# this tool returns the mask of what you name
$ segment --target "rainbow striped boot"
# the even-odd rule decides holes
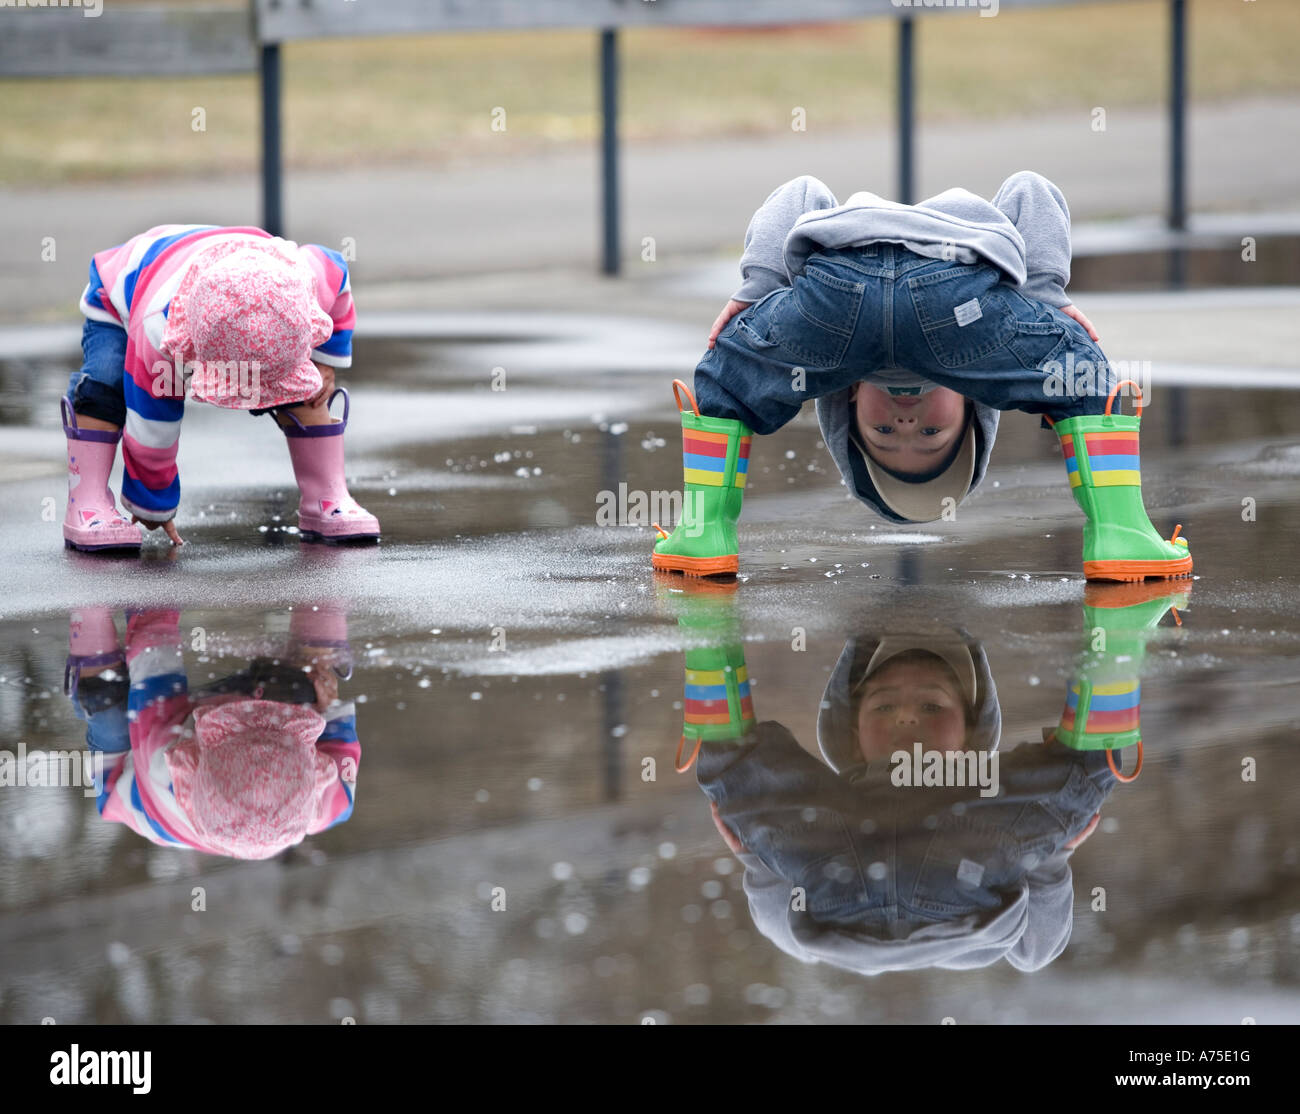
[[[1074,750],[1107,750],[1107,761],[1119,781],[1135,780],[1143,765],[1140,720],[1140,677],[1147,641],[1170,610],[1180,626],[1179,608],[1186,608],[1190,586],[1136,583],[1123,586],[1089,585],[1085,593],[1084,613],[1086,653],[1067,689],[1065,706],[1056,729],[1044,732]],[[1137,764],[1132,774],[1123,776],[1113,763],[1112,751],[1137,746]]]
[[[660,536],[653,549],[652,564],[655,569],[699,577],[736,574],[739,565],[736,523],[740,514],[747,475],[752,432],[738,420],[702,416],[688,387],[679,379],[672,385],[682,421],[684,474],[682,515],[671,535],[656,523],[655,527]],[[690,411],[682,406],[682,394],[690,401]]]
[[[733,742],[742,740],[756,725],[742,640],[731,597],[736,585],[703,583],[697,587],[670,594],[680,628],[694,645],[685,651],[685,671],[683,728],[674,766],[680,774],[690,770],[703,742]]]
[[[1187,541],[1179,536],[1181,525],[1167,541],[1159,535],[1147,515],[1141,494],[1139,432],[1142,404],[1140,392],[1137,398],[1137,414],[1129,416],[1110,413],[1118,391],[1131,379],[1117,385],[1107,400],[1105,414],[1058,420],[1053,427],[1061,442],[1072,494],[1088,519],[1084,526],[1084,575],[1087,580],[1135,582],[1151,577],[1169,578],[1190,575],[1193,566]]]

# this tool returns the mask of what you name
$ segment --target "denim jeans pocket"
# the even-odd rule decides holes
[[[1060,361],[1067,343],[1067,333],[1053,322],[1033,322],[1017,321],[1014,334],[1006,346],[1024,370],[1040,370],[1051,363]]]
[[[1040,818],[1035,822],[1026,816],[1018,820],[1015,835],[1026,838],[1048,835],[1059,844],[1063,844],[1071,832],[1078,831],[1106,800],[1106,793],[1088,775],[1081,764],[1072,765],[1066,784],[1055,793],[1045,794],[1035,805]]]
[[[746,845],[775,871],[803,890],[808,911],[818,913],[864,899],[865,882],[851,836],[841,815],[831,810],[815,809],[812,818],[753,824],[745,834]]]
[[[906,280],[912,304],[925,339],[934,359],[944,368],[958,368],[974,364],[1007,345],[1016,334],[1016,318],[1004,295],[997,288],[999,273],[991,266],[954,265]]]
[[[799,868],[791,874],[792,883],[803,890],[804,903],[808,912],[815,917],[829,917],[848,909],[866,907],[871,901],[870,890],[858,864],[851,852],[841,852],[799,864]]]
[[[1004,833],[969,820],[948,819],[933,835],[917,870],[907,903],[914,910],[942,917],[954,917],[978,910],[994,908],[1000,903],[998,892],[1014,885],[1024,873],[1015,842]]]
[[[732,336],[739,337],[747,346],[759,350],[776,347],[777,341],[769,336],[769,308],[772,302],[789,294],[789,288],[779,288],[768,293],[735,315],[719,333],[719,339]]]
[[[779,342],[765,335],[761,330],[761,321],[747,320],[738,320],[735,335],[745,342],[749,347],[760,350],[776,347]]]
[[[821,368],[834,368],[841,364],[855,329],[865,290],[865,283],[839,277],[819,267],[809,267],[796,279],[790,295],[773,306],[770,321],[772,337],[784,348],[807,366]]]

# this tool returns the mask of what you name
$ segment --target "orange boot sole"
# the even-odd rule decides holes
[[[1152,578],[1168,579],[1189,576],[1193,567],[1192,557],[1188,556],[1182,559],[1162,561],[1084,561],[1084,573],[1086,580],[1133,583]]]
[[[737,574],[739,565],[738,554],[706,558],[697,558],[686,556],[652,553],[652,567],[657,570],[679,572],[687,576],[701,577],[731,575]]]

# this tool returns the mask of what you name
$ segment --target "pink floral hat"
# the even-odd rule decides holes
[[[312,707],[250,698],[195,709],[194,737],[180,740],[165,753],[176,800],[210,850],[242,859],[265,859],[299,842],[323,822],[326,796],[339,778],[336,764],[315,746],[326,726],[325,718]]]
[[[288,241],[270,238],[262,240],[223,240],[195,256],[169,306],[167,323],[161,344],[163,351],[185,364],[197,362],[188,387],[193,398],[231,409],[267,408],[302,402],[322,390],[322,379],[310,356],[313,350],[330,338],[334,324],[316,300],[314,277]]]

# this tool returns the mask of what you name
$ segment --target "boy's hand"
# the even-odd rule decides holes
[[[714,322],[708,340],[708,348],[712,349],[715,345],[717,337],[733,317],[753,303],[739,301],[732,299],[726,305]]]
[[[322,377],[322,389],[316,394],[304,401],[304,405],[314,406],[326,403],[335,386],[334,369],[329,365],[317,363],[315,365]]]
[[[711,814],[715,827],[728,847],[733,853],[738,855],[745,852],[745,847],[735,835],[730,830],[722,819],[716,803],[711,803],[710,808]]]
[[[178,532],[173,519],[162,523],[143,520],[132,514],[132,522],[152,531],[162,526],[173,546],[178,547],[185,544]]]
[[[1093,341],[1098,341],[1099,337],[1097,332],[1088,318],[1072,303],[1061,308],[1062,312],[1083,326]]]
[[[1100,812],[1096,812],[1084,829],[1075,837],[1064,845],[1065,849],[1072,851],[1085,841],[1095,830],[1098,826],[1100,821]]]

